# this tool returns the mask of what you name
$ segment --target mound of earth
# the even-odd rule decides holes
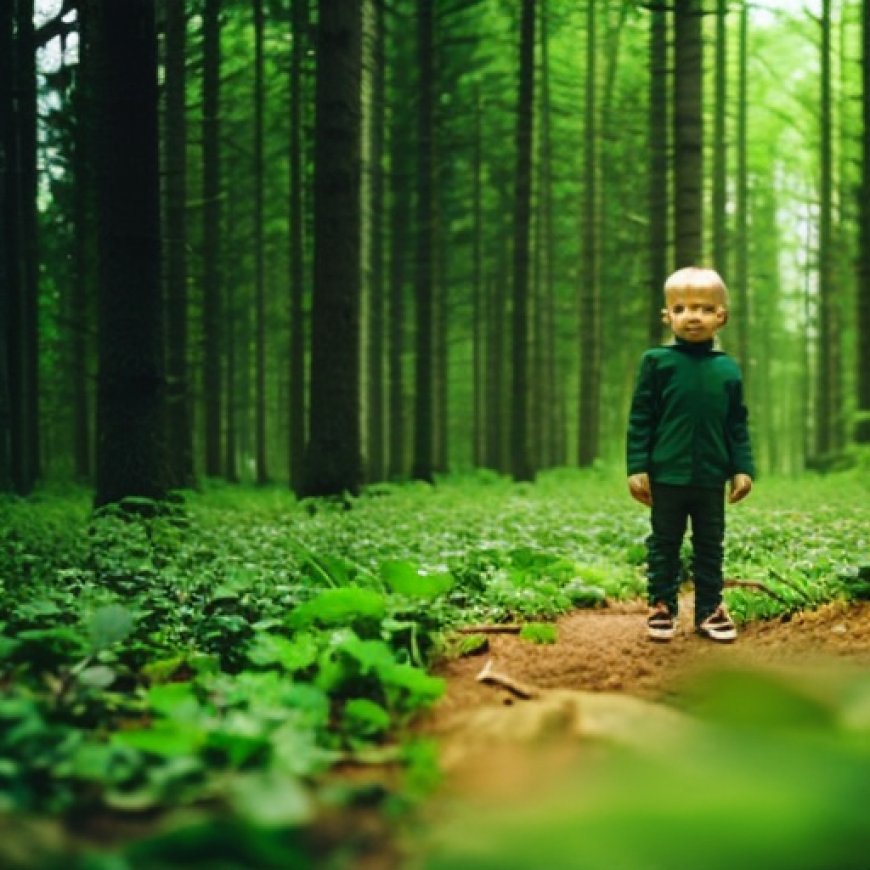
[[[723,668],[778,671],[805,679],[822,686],[835,684],[828,675],[870,667],[870,602],[853,605],[836,602],[783,619],[745,624],[734,644],[716,644],[693,633],[690,597],[681,602],[681,629],[671,643],[653,643],[644,635],[645,604],[638,602],[573,612],[558,620],[558,638],[555,644],[537,645],[510,634],[492,633],[487,649],[480,654],[443,662],[436,671],[448,682],[445,696],[422,724],[423,730],[439,740],[448,793],[492,797],[523,791],[544,765],[553,764],[554,771],[584,748],[584,737],[601,738],[628,746],[673,746],[693,723],[678,710],[680,693],[699,673]],[[534,747],[534,753],[516,752],[518,746]]]

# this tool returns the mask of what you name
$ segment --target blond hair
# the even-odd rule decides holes
[[[728,304],[728,290],[719,273],[710,268],[690,266],[679,269],[669,276],[664,285],[664,293],[666,298],[669,293],[691,290],[709,291],[719,295],[719,304],[727,310]]]

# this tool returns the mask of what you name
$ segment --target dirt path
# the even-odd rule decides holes
[[[437,673],[447,679],[447,694],[432,716],[431,725],[436,731],[458,713],[479,706],[497,704],[510,699],[509,691],[478,682],[475,678],[488,658],[499,672],[542,689],[567,689],[596,692],[618,692],[649,700],[665,700],[678,690],[683,679],[695,669],[727,663],[757,667],[806,666],[844,661],[870,667],[870,603],[848,606],[842,603],[828,604],[815,611],[797,614],[786,621],[757,622],[744,626],[735,644],[718,645],[691,632],[691,615],[687,600],[682,606],[681,629],[671,643],[652,643],[645,637],[643,628],[645,608],[641,603],[613,606],[600,610],[584,610],[565,615],[558,623],[558,642],[551,645],[535,645],[511,635],[492,635],[487,652],[442,664]]]
[[[723,764],[732,780],[724,798],[698,789],[709,782],[709,736],[691,703],[718,685],[739,705],[766,697],[798,697],[836,711],[853,686],[865,685],[870,668],[870,602],[850,605],[835,603],[783,620],[746,624],[735,644],[719,645],[693,634],[688,608],[683,607],[682,628],[672,643],[656,644],[644,637],[644,605],[636,603],[568,614],[558,621],[558,643],[538,646],[511,635],[492,635],[487,652],[445,663],[436,671],[447,679],[447,694],[420,727],[438,740],[444,781],[427,808],[426,854],[448,856],[444,867],[503,866],[571,866],[572,850],[604,850],[589,866],[613,866],[612,857],[622,855],[624,831],[641,826],[651,838],[647,808],[664,794],[656,826],[656,841],[632,846],[630,866],[660,866],[648,856],[685,840],[682,794],[706,794],[707,801],[693,801],[693,842],[718,842],[723,811],[745,835],[740,842],[750,866],[769,866],[767,858],[786,846],[796,853],[829,836],[817,807],[810,810],[799,821],[807,843],[795,847],[787,837],[768,854],[773,835],[756,843],[756,814],[778,820],[771,832],[791,829],[764,801],[747,810],[744,787],[747,767],[761,762],[744,760],[745,739],[715,745],[733,753]],[[792,788],[804,789],[802,775],[794,774],[793,758],[774,754],[769,781],[774,806],[790,806]],[[501,684],[484,684],[476,678],[488,660],[495,671],[531,691],[526,700]],[[835,788],[819,798],[819,808],[844,798]],[[669,864],[675,867],[696,867],[696,853]],[[720,678],[696,680],[709,668],[722,671]],[[728,670],[751,670],[729,681]],[[663,769],[683,779],[660,779]],[[794,866],[791,858],[784,857],[776,867]]]
[[[624,745],[648,745],[652,728],[667,739],[679,739],[679,697],[694,675],[709,668],[740,668],[771,670],[815,693],[831,693],[858,668],[870,670],[870,602],[853,605],[837,602],[781,620],[744,625],[735,644],[715,644],[691,631],[690,599],[682,602],[681,629],[671,643],[653,643],[644,636],[645,605],[638,602],[570,613],[559,620],[557,643],[537,646],[514,635],[492,635],[486,652],[444,663],[436,671],[448,681],[446,695],[421,726],[440,743],[446,793],[465,798],[485,799],[523,792],[541,764],[554,763],[557,768],[590,744],[583,738],[600,736]],[[534,691],[533,700],[524,700],[504,686],[480,682],[477,677],[488,660],[493,670]],[[557,747],[548,763],[540,751],[542,743]],[[535,751],[517,752],[521,746]]]

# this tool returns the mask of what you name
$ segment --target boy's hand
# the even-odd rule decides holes
[[[735,475],[730,482],[730,490],[728,502],[733,504],[741,500],[747,496],[751,490],[752,486],[752,478],[745,474],[741,473]]]
[[[651,506],[652,500],[649,477],[647,473],[643,472],[629,476],[628,481],[629,490],[633,498],[647,506]]]

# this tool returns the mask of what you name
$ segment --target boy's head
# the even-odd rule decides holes
[[[711,340],[728,319],[728,294],[726,286],[718,273],[710,268],[687,267],[674,272],[667,280],[664,287],[665,307],[662,312],[664,322],[668,324],[677,338],[693,343],[697,343]]]

